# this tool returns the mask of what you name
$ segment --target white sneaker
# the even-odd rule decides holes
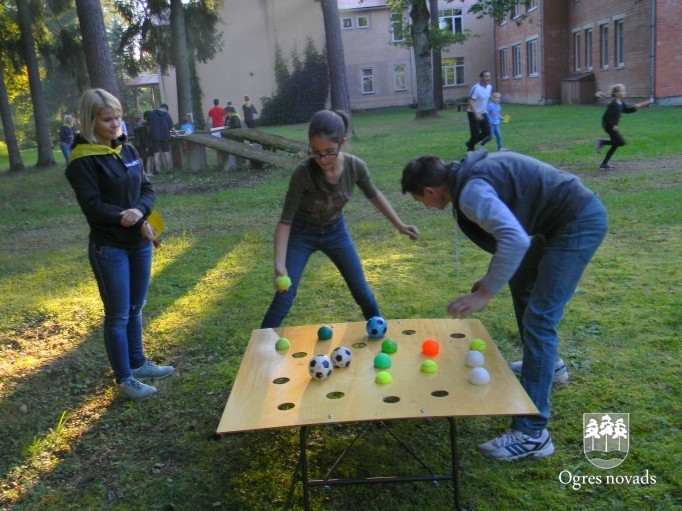
[[[499,437],[478,446],[479,450],[484,454],[493,458],[503,460],[510,461],[527,457],[545,457],[554,453],[554,447],[547,429],[544,429],[534,434],[526,434],[520,431],[511,429]]]

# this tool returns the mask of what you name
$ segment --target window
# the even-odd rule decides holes
[[[346,30],[354,28],[353,27],[353,22],[352,18],[348,17],[344,18],[342,18],[342,29]]]
[[[402,15],[400,14],[393,13],[391,17],[391,42],[401,42],[405,40],[405,36],[403,30],[403,22]]]
[[[527,4],[527,12],[537,9],[537,0],[529,0]]]
[[[509,79],[508,60],[508,48],[503,48],[499,50],[500,66],[500,75],[502,79]]]
[[[600,26],[600,65],[601,69],[608,69],[609,60],[608,59],[608,24],[604,24]]]
[[[373,75],[373,68],[362,68],[361,71],[362,90],[362,94],[374,94]]]
[[[573,45],[574,67],[574,71],[579,72],[581,69],[580,54],[581,56],[580,37],[580,32],[576,31],[573,34]]]
[[[394,91],[407,91],[407,80],[406,65],[402,64],[393,66],[394,84]]]
[[[624,19],[619,19],[614,22],[614,29],[615,59],[615,65],[618,67],[624,67]]]
[[[585,40],[584,44],[585,48],[585,71],[592,71],[593,66],[592,57],[592,28],[586,28],[584,34]]]
[[[464,84],[464,57],[458,57],[456,58],[443,58],[441,62],[442,70],[442,78],[443,86],[455,86]]]
[[[526,42],[526,46],[527,54],[527,70],[528,76],[538,76],[538,69],[537,65],[538,61],[537,51],[538,47],[538,39],[533,39]]]
[[[522,76],[521,62],[521,45],[517,44],[512,46],[512,70],[514,78],[518,78]]]
[[[357,28],[362,28],[360,29],[369,28],[369,17],[367,16],[358,16],[357,19]]]
[[[448,30],[455,34],[463,32],[462,23],[462,9],[449,9],[439,11],[439,27],[443,30]]]
[[[515,19],[521,16],[521,2],[519,1],[520,2],[516,2],[512,8],[511,13],[511,19]]]

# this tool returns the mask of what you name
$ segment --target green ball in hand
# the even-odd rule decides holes
[[[278,291],[284,292],[288,290],[291,286],[292,282],[289,276],[287,275],[282,275],[277,277],[276,282],[276,286]]]

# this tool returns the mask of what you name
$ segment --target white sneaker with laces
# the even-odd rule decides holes
[[[564,362],[560,357],[555,364],[555,368],[553,378],[553,383],[558,383],[562,384],[569,382],[569,376]],[[524,363],[521,361],[517,361],[509,364],[512,371],[517,377],[521,377],[522,364]]]
[[[554,453],[554,447],[547,429],[544,429],[534,434],[527,434],[517,430],[509,430],[499,437],[478,446],[479,450],[484,454],[495,459],[510,461],[527,457],[545,457]]]

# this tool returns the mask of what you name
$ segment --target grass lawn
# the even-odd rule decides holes
[[[297,478],[298,429],[263,431],[217,437],[215,432],[252,329],[257,328],[272,296],[272,238],[291,170],[205,172],[154,177],[158,209],[164,214],[169,233],[156,253],[145,316],[145,343],[149,358],[178,367],[175,376],[157,383],[159,396],[139,404],[118,398],[102,342],[102,309],[86,255],[87,227],[63,172],[61,154],[55,153],[59,168],[0,175],[0,510],[214,510],[247,511],[302,509],[302,490]],[[508,463],[485,460],[475,446],[502,433],[509,423],[507,418],[463,418],[458,420],[463,506],[470,510],[593,510],[670,510],[682,507],[680,355],[682,264],[682,140],[678,137],[681,108],[650,108],[622,118],[621,127],[628,144],[615,153],[613,171],[599,171],[595,149],[603,106],[534,107],[503,105],[513,120],[503,127],[504,145],[576,173],[603,198],[609,212],[609,233],[586,272],[560,326],[560,351],[569,368],[571,383],[554,388],[550,429],[557,452],[549,458]],[[346,217],[385,318],[443,318],[448,301],[467,291],[488,265],[488,256],[461,236],[456,244],[452,213],[428,211],[399,192],[400,170],[409,159],[427,151],[451,160],[463,157],[468,131],[465,114],[445,110],[435,119],[415,121],[413,110],[402,109],[354,115],[355,136],[347,149],[367,161],[374,180],[406,222],[417,224],[423,234],[415,243],[399,235],[357,191]],[[450,484],[413,483],[311,490],[313,510],[443,510],[453,508]],[[287,325],[363,320],[338,273],[326,258],[312,257]],[[582,451],[583,413],[630,413],[629,455],[620,466],[607,471],[593,466]],[[418,470],[378,427],[370,425],[335,474],[340,477],[409,473]],[[441,471],[448,471],[447,420],[397,422],[394,429]],[[519,358],[520,346],[508,290],[503,291],[477,315],[509,362]],[[355,425],[312,428],[309,436],[312,477],[318,477],[355,434]],[[306,140],[306,124],[267,129],[282,136]],[[27,152],[25,163],[32,166],[36,157]],[[9,167],[0,157],[0,170]]]

